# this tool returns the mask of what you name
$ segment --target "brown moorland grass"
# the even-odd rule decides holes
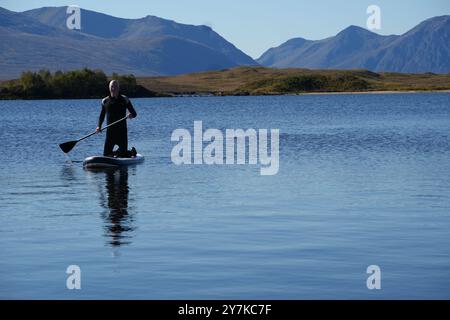
[[[450,90],[450,74],[437,74],[429,73],[419,74],[389,73],[385,72],[377,73],[365,70],[314,70],[293,68],[285,69],[276,69],[261,67],[237,67],[237,68],[164,77],[145,77],[137,78],[137,82],[148,90],[168,94],[203,94],[226,95],[244,94],[253,95],[298,93],[313,92],[360,92],[383,91],[417,91]]]

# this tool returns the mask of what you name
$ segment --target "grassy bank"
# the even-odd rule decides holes
[[[137,82],[149,90],[161,93],[178,95],[183,94],[243,95],[262,95],[325,92],[361,92],[384,91],[419,91],[450,90],[450,74],[436,74],[428,73],[422,74],[378,73],[365,70],[319,70],[297,69],[276,69],[260,67],[238,67],[238,68],[168,77],[158,77],[138,78]]]
[[[121,84],[121,91],[131,97],[150,97],[184,95],[268,95],[335,92],[339,93],[354,92],[386,92],[450,90],[450,74],[435,74],[431,73],[417,74],[389,73],[377,73],[365,70],[325,70],[293,69],[276,69],[260,67],[240,67],[231,69],[164,77],[144,77],[136,78],[132,75],[121,75],[115,74],[111,77],[107,77],[103,72],[86,69],[75,71],[51,73],[45,70],[38,72],[24,72],[19,79],[0,82],[0,99],[40,99],[63,98],[99,98],[108,95],[108,80],[117,78]]]

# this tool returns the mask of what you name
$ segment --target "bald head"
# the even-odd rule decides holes
[[[116,80],[111,80],[109,84],[109,88],[111,96],[113,97],[117,97],[119,94],[119,82]]]

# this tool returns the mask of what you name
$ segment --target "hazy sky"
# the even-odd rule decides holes
[[[217,32],[253,58],[257,58],[267,49],[278,45],[293,37],[302,37],[315,40],[334,35],[349,25],[357,25],[365,28],[368,16],[366,10],[369,5],[378,5],[381,10],[381,29],[377,33],[384,34],[402,34],[425,19],[439,15],[450,14],[450,0],[347,0],[343,1],[325,0],[214,0],[118,0],[98,1],[86,0],[60,1],[52,1],[30,0],[26,1],[10,0],[0,0],[0,6],[15,11],[21,11],[44,6],[63,6],[75,4],[83,8],[101,12],[120,17],[129,18],[138,18],[148,15],[153,15],[183,23],[199,25],[204,24],[209,25]]]

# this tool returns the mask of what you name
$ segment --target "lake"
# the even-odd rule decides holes
[[[258,97],[196,97],[132,99],[139,116],[128,123],[129,143],[147,158],[144,163],[127,169],[95,171],[83,169],[81,161],[88,156],[101,154],[103,148],[104,134],[81,141],[66,157],[57,144],[78,138],[95,130],[100,108],[99,100],[0,101],[0,182],[0,298],[7,299],[294,299],[409,299],[450,298],[450,93],[404,93],[399,94],[319,95]],[[171,133],[179,127],[192,131],[195,120],[202,120],[204,128],[280,129],[279,170],[276,175],[262,176],[258,165],[174,165],[171,160]],[[66,286],[68,265],[78,265],[81,270],[81,290],[69,290]],[[381,290],[369,290],[366,284],[369,265],[378,265],[381,271]]]

